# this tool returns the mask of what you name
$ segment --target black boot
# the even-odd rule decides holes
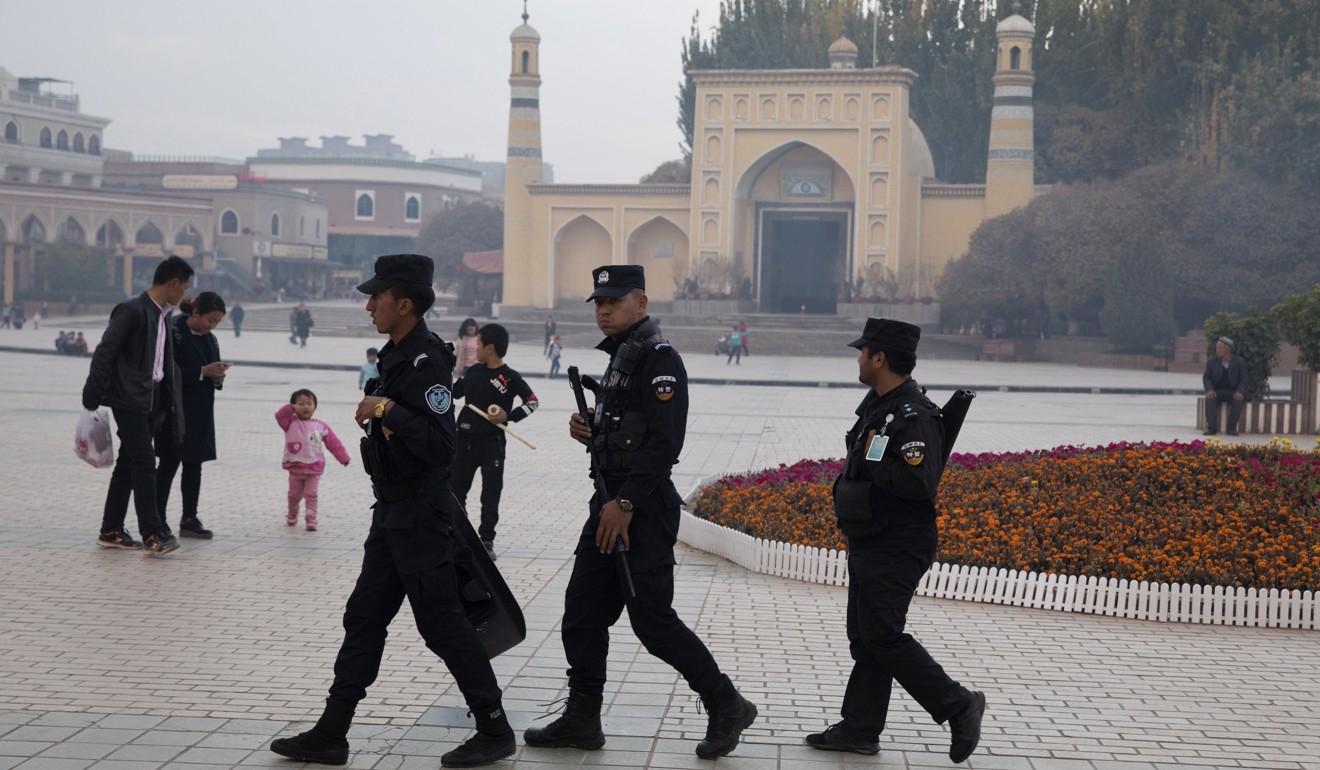
[[[572,747],[587,750],[599,750],[605,743],[600,716],[603,699],[600,695],[591,696],[570,692],[563,714],[557,719],[544,727],[530,727],[524,733],[524,742],[530,746],[548,748]]]
[[[204,527],[199,518],[195,517],[184,517],[180,523],[180,536],[201,539],[210,539],[214,536],[212,531]]]
[[[845,725],[841,722],[828,727],[823,732],[806,735],[805,744],[812,748],[827,751],[849,752],[866,755],[874,755],[880,752],[879,742],[873,739],[860,737],[849,731]]]
[[[965,761],[975,750],[980,740],[982,719],[986,708],[986,698],[982,691],[971,692],[971,699],[968,704],[960,713],[949,720],[952,736],[949,758],[955,763]]]
[[[346,764],[349,756],[349,746],[346,735],[354,713],[353,708],[327,698],[326,708],[317,724],[311,729],[292,737],[275,739],[270,746],[272,752],[294,760],[336,765]]]
[[[473,767],[489,764],[511,756],[516,752],[516,742],[514,734],[501,707],[496,706],[494,710],[483,714],[474,712],[477,730],[476,734],[461,745],[441,757],[441,766],[446,767]]]
[[[701,699],[708,714],[708,726],[705,738],[696,747],[697,757],[704,759],[714,759],[729,754],[738,744],[741,732],[753,723],[758,713],[756,707],[741,695],[725,675],[720,684],[710,695],[702,695]]]

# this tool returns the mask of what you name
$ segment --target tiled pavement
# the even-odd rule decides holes
[[[108,476],[71,458],[69,442],[87,361],[1,352],[0,524],[0,770],[132,770],[171,767],[293,766],[264,749],[273,736],[297,730],[318,715],[340,633],[337,620],[356,572],[369,492],[358,465],[330,468],[322,484],[322,529],[314,534],[284,527],[279,435],[271,415],[295,387],[311,387],[321,398],[320,416],[351,440],[355,377],[344,372],[236,367],[217,403],[220,460],[205,467],[202,518],[220,534],[212,542],[185,541],[183,550],[166,561],[97,549],[92,541]],[[1160,767],[1320,768],[1320,636],[1305,632],[1163,624],[918,598],[909,627],[957,678],[989,693],[984,745],[969,765],[1008,770],[1149,770]],[[682,547],[678,575],[679,610],[763,714],[722,768],[947,767],[947,733],[898,692],[879,757],[820,755],[800,746],[801,735],[827,724],[836,714],[849,660],[842,639],[843,590],[748,573],[728,563]],[[496,661],[511,718],[521,730],[562,694],[564,662],[557,627],[573,541],[589,490],[581,456],[562,435],[572,398],[561,383],[535,382],[544,408],[519,427],[541,450],[511,445],[499,547],[501,569],[527,612],[529,640]],[[837,453],[859,389],[694,386],[688,445],[676,475],[683,490],[706,475]],[[709,767],[691,752],[705,725],[694,698],[671,670],[645,654],[623,622],[613,637],[604,752],[522,749],[510,767]],[[433,768],[471,725],[445,669],[421,643],[406,611],[397,620],[382,672],[353,727],[353,768]],[[1193,439],[1187,397],[982,393],[959,442],[962,450],[1012,449],[1120,440]],[[936,382],[1148,383],[1170,375],[1048,367],[1022,368],[934,361],[920,364],[917,376]],[[746,378],[789,371],[847,381],[848,359],[752,359],[737,374]],[[227,358],[273,360],[296,354],[277,335],[220,338]],[[314,340],[312,355],[352,364],[366,341]],[[687,358],[693,374],[724,371],[723,360],[696,354]],[[519,346],[509,357],[513,366],[540,368],[539,351]],[[580,350],[575,358],[590,372],[602,363]]]

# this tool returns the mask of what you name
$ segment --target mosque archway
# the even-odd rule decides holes
[[[579,215],[562,227],[555,235],[553,267],[556,306],[568,306],[574,302],[582,302],[591,292],[591,271],[596,267],[612,263],[613,244],[611,235],[606,228],[590,216]]]
[[[688,253],[688,237],[675,223],[663,216],[655,216],[632,231],[628,239],[627,263],[641,266],[645,269],[648,298],[654,302],[671,302],[676,294],[675,278],[675,260],[686,261]]]
[[[856,198],[856,186],[847,169],[827,153],[805,142],[792,140],[765,153],[742,172],[734,193],[734,239],[743,248],[735,249],[734,262],[747,271],[761,312],[784,313],[836,314],[838,300],[853,263]],[[751,255],[749,260],[742,257],[744,249]]]

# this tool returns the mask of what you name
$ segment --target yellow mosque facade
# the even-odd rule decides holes
[[[858,297],[924,298],[935,295],[934,284],[946,264],[965,253],[971,234],[982,222],[1030,203],[1033,192],[1032,24],[1016,14],[1000,21],[987,176],[984,185],[949,185],[936,181],[932,156],[920,128],[909,117],[909,98],[917,74],[901,67],[856,68],[857,46],[843,37],[830,47],[828,69],[695,71],[696,109],[690,184],[545,184],[541,178],[539,34],[525,22],[511,34],[511,98],[505,196],[503,305],[543,309],[580,305],[590,290],[590,269],[607,263],[644,265],[651,301],[668,302],[679,296],[744,297],[756,312],[833,314],[841,301]]]

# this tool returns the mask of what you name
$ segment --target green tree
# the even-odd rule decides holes
[[[1149,353],[1155,346],[1171,343],[1176,334],[1172,300],[1172,280],[1161,258],[1127,249],[1111,266],[1105,281],[1104,302],[1099,319],[1106,336],[1116,349],[1122,352]]]
[[[98,256],[95,248],[67,241],[59,241],[43,248],[36,261],[36,280],[42,291],[48,291],[74,294],[91,292],[105,287],[106,281],[104,259]]]
[[[1206,319],[1204,325],[1207,342],[1207,357],[1214,357],[1215,343],[1219,337],[1226,336],[1234,341],[1233,352],[1246,360],[1248,373],[1248,384],[1245,397],[1249,401],[1257,401],[1269,397],[1268,379],[1277,361],[1280,344],[1280,335],[1274,319],[1253,306],[1240,315],[1232,313],[1218,313]]]
[[[640,184],[690,184],[692,171],[691,160],[691,155],[684,155],[684,157],[664,162],[659,165],[653,170],[639,179]]]
[[[460,264],[464,253],[500,249],[503,245],[503,212],[501,207],[478,201],[460,203],[433,216],[422,229],[416,241],[416,251],[432,258],[436,266],[436,280],[447,287],[456,275],[456,267]]]
[[[1281,329],[1286,340],[1299,348],[1299,362],[1307,369],[1320,372],[1320,284],[1316,284],[1307,292],[1291,295],[1271,310],[1272,315]]]

